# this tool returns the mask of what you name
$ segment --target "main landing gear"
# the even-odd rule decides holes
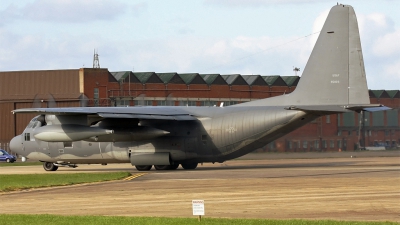
[[[43,162],[43,166],[44,170],[49,171],[56,171],[58,168],[59,167],[53,164],[55,163],[49,162]]]
[[[155,169],[158,170],[176,170],[179,166],[179,164],[175,164],[175,163],[171,165],[154,165]],[[181,165],[184,169],[188,170],[192,170],[196,168],[198,164],[199,163],[182,163]],[[135,165],[136,169],[139,171],[147,171],[151,169],[152,167],[152,165]]]

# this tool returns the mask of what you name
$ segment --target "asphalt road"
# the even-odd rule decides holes
[[[379,220],[400,221],[400,156],[388,157],[324,158],[320,159],[234,160],[219,164],[209,164],[199,165],[198,169],[191,171],[180,169],[173,171],[159,171],[153,170],[140,177],[127,181],[119,181],[63,187],[35,189],[1,194],[1,213],[59,214],[64,215],[104,215],[188,217],[192,216],[191,199],[205,199],[206,217],[251,218],[266,218],[289,219],[293,218],[351,220]],[[138,173],[130,164],[113,164],[108,166],[92,165],[82,165],[77,168],[60,168],[56,173],[127,171],[137,175]],[[37,173],[46,172],[39,166],[29,166],[25,167],[0,167],[0,174]]]

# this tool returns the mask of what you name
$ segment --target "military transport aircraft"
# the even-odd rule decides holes
[[[132,163],[138,170],[149,170],[154,166],[158,170],[166,170],[177,169],[180,164],[185,169],[195,169],[200,162],[221,162],[239,157],[255,150],[321,116],[352,111],[358,111],[381,106],[370,104],[356,14],[352,7],[347,5],[336,5],[331,10],[320,34],[295,91],[289,94],[225,107],[180,107],[176,106],[138,107],[93,107],[16,109],[12,113],[35,113],[39,115],[33,118],[21,135],[14,137],[10,143],[11,150],[27,158],[42,161],[46,171],[55,171],[60,166],[74,167],[78,164]]]

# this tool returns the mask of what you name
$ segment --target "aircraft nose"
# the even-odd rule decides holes
[[[19,135],[15,137],[10,141],[10,150],[15,153],[22,155],[21,152],[22,154],[22,146],[21,139],[21,135]]]

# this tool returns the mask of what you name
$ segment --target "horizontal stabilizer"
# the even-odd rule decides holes
[[[346,106],[332,105],[319,105],[299,106],[293,106],[287,107],[284,109],[291,110],[299,110],[307,112],[329,113],[342,113],[352,111],[367,111],[371,112],[388,110],[392,108],[390,108],[379,104],[367,104],[365,105],[350,105]]]

